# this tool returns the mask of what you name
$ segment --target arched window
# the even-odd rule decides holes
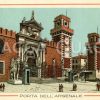
[[[0,54],[4,53],[3,52],[4,42],[1,38],[0,40]]]

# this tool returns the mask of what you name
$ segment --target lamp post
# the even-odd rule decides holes
[[[56,74],[55,65],[55,59],[53,59],[53,78],[56,78]]]

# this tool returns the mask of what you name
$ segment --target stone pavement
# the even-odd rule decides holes
[[[96,82],[75,82],[77,85],[77,91],[72,91],[72,89],[73,83],[68,82],[54,83],[44,83],[40,84],[36,83],[32,83],[29,85],[15,85],[9,84],[5,82],[5,87],[6,85],[4,93],[47,93],[58,92],[59,90],[59,84],[63,84],[64,87],[63,92],[66,93],[70,93],[71,91],[71,93],[75,92],[78,93],[76,92],[81,93],[90,93],[88,92],[93,93],[100,93],[100,91],[97,91],[96,88]],[[2,83],[1,81],[0,85]],[[1,90],[0,93],[2,92]]]

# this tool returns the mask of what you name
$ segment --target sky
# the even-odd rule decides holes
[[[54,22],[53,22],[55,17],[61,14],[66,15],[66,11],[68,17],[71,18],[71,22],[70,29],[71,27],[74,31],[74,34],[72,40],[72,45],[73,53],[72,51],[73,56],[78,54],[82,52],[82,53],[86,53],[85,43],[89,40],[87,40],[87,36],[89,33],[96,32],[97,32],[97,26],[98,28],[98,34],[100,31],[100,8],[0,8],[0,27],[7,28],[7,29],[16,31],[18,33],[20,29],[20,24],[18,24],[22,21],[23,17],[26,17],[26,20],[29,20],[31,18],[32,10],[34,10],[35,20],[36,18],[37,22],[41,23],[44,29],[41,33],[41,36],[50,40],[51,39],[50,32],[50,28],[51,30],[54,26]]]

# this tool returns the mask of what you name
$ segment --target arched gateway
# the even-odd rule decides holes
[[[37,57],[36,50],[35,52],[34,48],[30,47],[25,53],[25,58],[28,65],[28,67],[29,67],[31,72],[30,73],[31,77],[37,77],[38,75],[38,69],[36,65]]]

